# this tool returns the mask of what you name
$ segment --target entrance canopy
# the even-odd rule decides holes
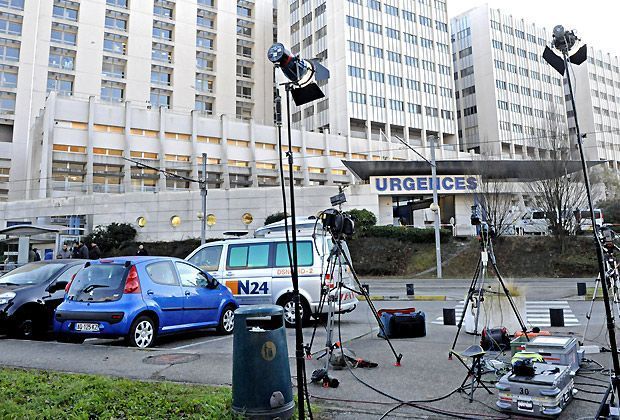
[[[529,160],[442,160],[436,162],[437,175],[481,175],[485,178],[521,181],[529,181],[552,178],[580,171],[581,167],[581,161]],[[371,176],[397,176],[420,175],[430,175],[431,169],[430,165],[424,161],[343,161],[344,165],[361,180],[369,180]],[[591,161],[586,163],[590,167],[606,162],[604,161]]]
[[[15,237],[21,237],[26,236],[28,237],[42,234],[51,233],[58,233],[65,229],[61,227],[47,226],[42,226],[27,224],[22,224],[20,225],[14,225],[0,230],[0,235],[4,234],[5,235]]]

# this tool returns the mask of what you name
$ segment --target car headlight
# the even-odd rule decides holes
[[[8,304],[16,295],[14,292],[5,292],[7,293],[0,294],[0,305]]]

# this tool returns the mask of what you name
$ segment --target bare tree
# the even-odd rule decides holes
[[[569,173],[568,169],[570,157],[570,143],[568,134],[560,115],[552,109],[547,114],[546,127],[539,131],[539,136],[532,142],[533,146],[538,148],[541,159],[540,171],[537,175],[538,180],[528,183],[528,187],[537,207],[544,212],[549,223],[551,233],[557,238],[558,245],[561,251],[565,250],[568,236],[574,234],[576,229],[576,220],[574,216],[574,211],[583,207],[585,202],[585,186],[580,175],[576,173]]]
[[[484,215],[488,223],[494,227],[497,236],[509,234],[513,232],[514,225],[517,220],[518,214],[513,211],[513,194],[512,189],[505,180],[493,178],[485,163],[479,166],[480,179],[478,199]]]

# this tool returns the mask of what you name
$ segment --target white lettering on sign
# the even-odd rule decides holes
[[[476,192],[480,183],[479,177],[471,175],[442,175],[434,178],[431,176],[374,176],[370,178],[370,183],[372,191],[381,195],[391,195],[408,194],[413,192],[424,193],[432,193],[434,185],[436,185],[437,191],[445,193],[467,193]]]

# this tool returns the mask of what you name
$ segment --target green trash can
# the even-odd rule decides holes
[[[233,343],[233,361],[232,406],[233,411],[248,418],[259,419],[290,418],[294,411],[294,404],[285,328],[283,307],[275,305],[252,305],[241,307],[235,311],[235,319]]]

